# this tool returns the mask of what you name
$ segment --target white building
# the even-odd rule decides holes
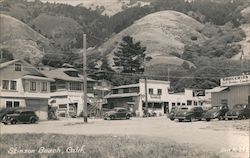
[[[39,117],[40,120],[45,120],[48,116],[48,100],[50,97],[50,83],[55,81],[53,79],[46,77],[41,73],[34,67],[28,63],[22,60],[16,59],[18,60],[14,60],[0,64],[0,108],[26,107],[34,110]]]
[[[146,90],[145,84],[145,80],[140,78],[139,83],[135,84],[128,85],[124,85],[112,88],[112,89],[111,93],[104,97],[107,99],[107,106],[104,108],[108,108],[111,109],[115,107],[124,107],[135,113],[136,113],[137,116],[143,116],[143,110],[145,106],[146,97],[147,95],[148,106],[148,110],[151,111],[151,110],[155,111],[158,115],[162,115],[167,112],[167,98],[168,90],[170,87],[170,82],[168,81],[151,80],[147,80],[147,94],[146,96],[145,89]]]

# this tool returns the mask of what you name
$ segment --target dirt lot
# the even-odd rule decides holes
[[[159,117],[157,118],[133,118],[130,120],[122,120],[106,121],[98,119],[89,119],[89,124],[82,124],[83,120],[79,118],[73,119],[64,119],[57,121],[44,121],[37,124],[4,125],[0,125],[2,134],[9,133],[53,133],[66,134],[89,135],[134,135],[146,136],[158,141],[158,142],[171,141],[181,144],[189,145],[198,149],[220,153],[229,157],[245,158],[249,158],[249,120],[233,121],[220,121],[216,120],[209,122],[204,121],[194,122],[181,122],[171,121],[165,117]]]

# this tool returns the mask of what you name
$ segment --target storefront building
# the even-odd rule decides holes
[[[236,104],[245,104],[250,103],[250,75],[248,74],[243,74],[243,75],[227,77],[220,80],[220,87],[216,87],[210,91],[211,93],[212,101],[212,105],[220,105],[225,104],[229,106],[229,108],[231,108]]]

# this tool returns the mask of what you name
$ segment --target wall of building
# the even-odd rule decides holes
[[[212,93],[212,105],[220,105],[227,102],[229,107],[230,108],[231,108],[236,104],[243,103],[247,103],[249,102],[248,98],[250,95],[250,85],[244,85],[240,86],[241,85],[237,86],[230,86],[228,90],[225,90],[220,92],[216,92]]]
[[[25,99],[19,98],[0,98],[0,109],[5,108],[6,108],[6,103],[7,101],[11,101],[13,104],[14,106],[14,102],[19,102],[19,107],[25,107],[26,106]]]

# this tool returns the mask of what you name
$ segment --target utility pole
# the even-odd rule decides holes
[[[148,99],[147,86],[147,79],[146,75],[144,76],[145,82],[145,109],[143,109],[147,111],[146,112],[148,111]]]
[[[86,43],[86,34],[83,34],[83,90],[84,94],[83,99],[83,115],[84,123],[87,123],[88,121],[87,103],[87,80],[86,65],[87,67],[86,60],[86,55],[87,51],[86,46],[87,48]]]

